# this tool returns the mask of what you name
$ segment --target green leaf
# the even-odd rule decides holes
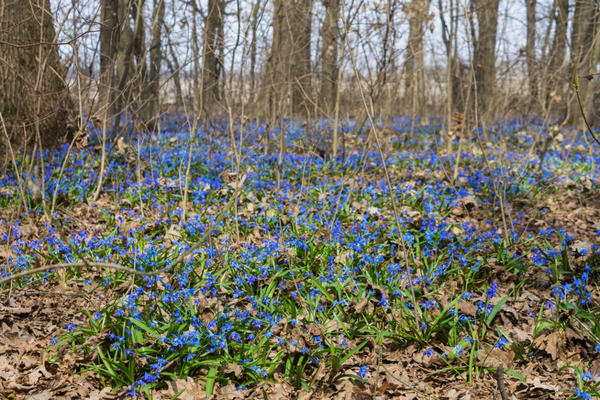
[[[503,305],[505,304],[508,299],[508,295],[504,297],[493,307],[491,313],[487,316],[486,320],[486,324],[489,326]]]
[[[339,364],[340,366],[343,365],[344,362],[361,349],[367,344],[367,341],[365,340],[360,344],[349,352],[343,357],[340,360]]]
[[[218,369],[216,366],[212,366],[214,367],[211,367],[207,376],[206,385],[206,392],[205,390],[206,397],[210,397],[213,393],[214,387],[216,381],[216,377]]]
[[[525,377],[519,373],[513,370],[509,369],[505,369],[504,372],[509,375],[511,375],[515,377],[521,381],[521,382],[526,383],[526,381],[527,381]]]
[[[102,351],[101,347],[97,347],[99,356],[101,360],[106,368],[109,376],[111,376],[112,379],[117,380],[118,380],[118,376],[112,366],[110,360],[107,360],[107,359]]]

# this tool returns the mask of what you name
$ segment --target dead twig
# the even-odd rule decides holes
[[[496,374],[497,386],[502,400],[509,400],[509,396],[508,396],[505,388],[504,379],[504,372],[503,365],[501,365],[497,367]]]

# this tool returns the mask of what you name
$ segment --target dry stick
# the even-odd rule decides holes
[[[497,366],[496,377],[498,388],[499,393],[500,391],[501,399],[504,400],[509,400],[509,398],[506,392],[506,391],[504,383],[504,374],[503,365]]]

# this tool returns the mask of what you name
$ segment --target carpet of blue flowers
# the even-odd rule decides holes
[[[158,270],[194,246],[181,263],[156,276],[137,275],[108,268],[69,268],[43,272],[12,282],[12,291],[76,286],[90,300],[77,318],[64,322],[62,333],[52,338],[49,361],[59,363],[71,352],[79,355],[76,371],[92,371],[101,386],[109,386],[122,395],[160,398],[160,390],[182,394],[184,387],[171,382],[193,382],[206,397],[229,390],[228,398],[275,398],[274,389],[283,397],[315,398],[354,390],[355,398],[454,398],[473,390],[476,398],[493,398],[497,367],[504,366],[507,391],[519,398],[590,398],[600,396],[600,331],[597,234],[600,229],[598,191],[599,153],[579,132],[565,131],[545,142],[548,133],[544,125],[515,122],[498,125],[463,145],[457,178],[453,179],[457,143],[449,153],[435,125],[413,128],[408,120],[399,118],[383,130],[385,161],[391,176],[391,187],[386,181],[379,151],[360,152],[370,133],[349,122],[344,127],[347,143],[347,156],[334,161],[311,152],[307,139],[326,131],[323,126],[303,128],[288,122],[285,129],[286,152],[279,164],[277,147],[264,152],[265,125],[235,125],[236,149],[240,149],[241,163],[236,163],[225,121],[199,131],[192,144],[187,210],[182,209],[190,135],[176,117],[163,121],[164,132],[150,135],[130,132],[128,148],[110,148],[104,185],[98,201],[89,201],[98,182],[100,142],[93,130],[87,148],[70,151],[63,175],[59,174],[69,146],[44,153],[44,172],[39,162],[17,160],[22,180],[40,184],[43,172],[47,200],[57,188],[57,205],[50,219],[44,216],[41,199],[26,186],[29,214],[13,215],[20,202],[18,179],[12,167],[0,179],[2,245],[0,279],[38,266],[82,261],[112,263],[147,272]],[[278,144],[278,128],[271,142]]]

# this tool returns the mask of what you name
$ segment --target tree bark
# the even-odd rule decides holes
[[[119,133],[122,117],[127,117],[131,106],[133,82],[131,82],[135,69],[133,54],[135,43],[135,37],[129,21],[129,11],[131,8],[131,0],[117,0],[117,30],[118,34],[116,42],[116,54],[115,58],[116,74],[115,79],[117,91],[115,95],[113,114],[116,117],[113,125],[113,131]]]
[[[550,51],[547,75],[548,79],[544,82],[544,100],[546,109],[552,106],[552,98],[560,99],[560,96],[564,95],[564,91],[566,77],[564,71],[566,65],[565,58],[567,38],[567,33],[569,5],[567,0],[556,0],[553,9],[553,18],[555,22],[555,31]]]
[[[255,100],[256,79],[255,74],[257,50],[257,37],[258,23],[259,21],[258,16],[258,12],[260,4],[260,0],[256,0],[253,7],[251,17],[251,32],[252,38],[251,38],[249,54],[250,56],[250,97],[251,101]]]
[[[325,8],[325,19],[322,26],[321,35],[322,48],[321,57],[321,74],[320,85],[319,106],[326,115],[330,116],[334,109],[338,87],[338,69],[340,68],[338,58],[339,36],[339,28],[338,24],[340,5],[339,0],[323,0],[323,4]]]
[[[56,43],[56,36],[54,26],[54,18],[51,13],[49,0],[28,0],[25,5],[23,0],[1,0],[0,5],[0,52],[2,60],[0,64],[0,110],[13,139],[22,139],[23,127],[30,132],[38,121],[40,133],[44,146],[52,146],[58,144],[69,131],[69,119],[73,110],[73,106],[65,79],[66,73],[58,54],[58,46],[45,43]],[[41,71],[41,80],[39,85],[37,78]],[[38,101],[41,106],[36,113]]]
[[[109,115],[113,114],[115,93],[113,86],[118,36],[118,0],[102,0],[101,7],[100,46],[100,72],[99,83],[100,107],[103,109],[102,114]]]
[[[527,29],[526,52],[526,60],[528,75],[529,93],[532,99],[536,98],[538,94],[538,84],[537,79],[538,75],[537,70],[537,64],[535,52],[536,26],[536,0],[526,0],[527,18]]]
[[[496,79],[496,51],[495,51],[498,20],[498,12],[499,0],[472,0],[471,6],[473,7],[478,23],[477,35],[473,39],[474,46],[473,63],[476,91],[472,97],[475,109],[485,125],[493,120],[493,100],[495,95]]]
[[[220,98],[219,93],[219,85],[220,71],[222,63],[220,62],[222,43],[221,32],[223,28],[224,18],[224,4],[223,0],[209,0],[208,5],[208,13],[206,17],[205,24],[203,44],[203,62],[201,75],[202,107],[205,119],[212,115]]]
[[[411,113],[415,115],[423,115],[425,99],[424,92],[424,63],[423,40],[425,29],[425,24],[429,16],[429,0],[413,0],[409,3],[406,3],[403,8],[408,17],[409,23],[409,30],[408,43],[404,65],[405,75],[405,94],[406,104],[410,104]]]
[[[597,2],[590,0],[576,0],[571,39],[571,53],[569,69],[570,71],[570,82],[574,81],[576,76],[581,77],[596,72],[596,67],[599,57],[600,45],[597,43],[600,38],[598,26],[598,20],[600,15]],[[600,118],[592,107],[593,93],[597,85],[596,80],[579,79],[581,97],[584,104],[584,111],[589,121],[593,126]],[[570,100],[568,117],[566,122],[577,126],[583,130],[585,127],[576,97],[572,95]]]
[[[165,0],[154,0],[153,9],[153,15],[151,29],[151,38],[148,80],[143,101],[145,101],[145,105],[142,115],[148,126],[152,128],[159,115],[160,95],[159,91],[160,87],[160,69],[163,57],[162,54],[162,28],[164,24],[165,4]],[[177,72],[176,83],[179,92],[181,91],[180,82],[177,81],[179,77]]]
[[[290,8],[287,17],[287,21],[289,32],[288,36],[291,40],[292,48],[292,53],[289,78],[292,86],[291,101],[293,115],[306,117],[309,113],[311,101],[309,100],[312,96],[311,81],[312,77],[311,72],[311,37],[313,0],[296,0],[289,3]]]
[[[306,116],[309,110],[306,96],[311,94],[310,55],[310,29],[312,21],[312,0],[274,0],[273,25],[273,34],[271,48],[266,68],[264,85],[261,91],[261,103],[268,109],[269,119],[273,119],[277,115],[284,115]]]

